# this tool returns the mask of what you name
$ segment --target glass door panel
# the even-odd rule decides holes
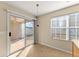
[[[26,21],[25,29],[26,31],[26,46],[34,43],[34,21]]]
[[[25,48],[25,33],[24,35],[25,31],[25,27],[24,23],[25,25],[25,20],[24,19],[13,16],[11,16],[10,19],[10,25],[9,23],[10,29],[10,35],[11,33],[10,40],[10,54],[15,52],[23,48],[24,46]]]

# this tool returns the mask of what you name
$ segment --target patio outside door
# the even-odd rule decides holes
[[[28,46],[32,44],[34,44],[34,21],[26,21],[25,26],[25,32],[26,30],[25,36],[26,34],[25,38],[26,36],[26,46]]]
[[[34,21],[31,20],[31,21],[25,19],[9,13],[7,15],[7,54],[8,56],[13,54],[28,46],[34,43]]]
[[[8,43],[8,48],[9,52],[8,50],[8,55],[9,55],[13,54],[18,51],[25,47],[25,40],[26,42],[25,37],[25,19],[21,18],[18,17],[13,15],[9,15],[8,24],[8,35],[9,33],[8,38],[9,36],[8,40],[9,38]]]

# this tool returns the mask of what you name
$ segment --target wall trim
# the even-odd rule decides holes
[[[72,51],[69,51],[58,48],[50,45],[44,42],[37,42],[40,44],[47,46],[51,48],[56,48],[54,49],[60,50],[67,53],[72,54]]]

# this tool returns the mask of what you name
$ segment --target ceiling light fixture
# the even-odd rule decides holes
[[[37,7],[36,14],[37,12],[36,17],[37,19],[38,17],[38,10],[39,4],[36,4],[36,9]]]

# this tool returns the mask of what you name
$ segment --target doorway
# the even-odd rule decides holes
[[[8,18],[7,27],[7,36],[8,34],[7,39],[8,39],[7,42],[8,43],[7,46],[8,49],[6,50],[8,51],[7,54],[8,56],[13,54],[19,51],[27,46],[28,46],[34,43],[34,23],[31,19],[31,21],[25,19],[21,17],[16,16],[14,15],[8,14]]]

